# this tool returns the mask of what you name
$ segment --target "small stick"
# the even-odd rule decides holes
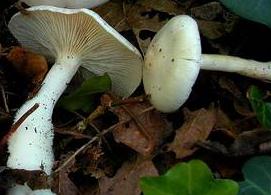
[[[11,135],[15,132],[22,123],[26,120],[28,116],[32,114],[39,106],[39,104],[37,103],[35,104],[25,113],[11,126],[11,128],[7,134],[2,138],[0,142],[0,146],[3,146],[7,141],[10,136]]]
[[[112,151],[112,147],[111,149],[110,145],[104,136],[101,136],[101,138],[107,146],[110,151],[111,153]],[[89,123],[90,126],[99,134],[101,134],[101,132],[93,123]]]
[[[102,136],[103,136],[118,126],[126,123],[133,119],[132,118],[119,122],[104,130],[98,135],[94,137],[89,141],[72,154],[64,163],[57,168],[54,172],[55,173],[59,172],[59,171],[67,166],[78,154],[84,150],[91,144],[97,140]],[[149,111],[154,109],[154,107],[152,106],[144,110],[136,116],[139,116]]]
[[[0,84],[1,92],[4,104],[5,110],[8,114],[10,112],[7,102],[5,92],[3,85]]]
[[[93,137],[94,136],[90,136],[83,134],[72,131],[66,130],[60,130],[63,128],[56,128],[55,126],[54,131],[55,132],[59,134],[66,135],[68,135],[73,136],[79,138],[79,139],[83,138],[88,139],[92,139]]]

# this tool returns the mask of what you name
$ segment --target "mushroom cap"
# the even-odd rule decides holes
[[[100,5],[110,0],[22,0],[22,2],[23,2],[30,6],[47,5],[59,7],[70,8],[92,8]]]
[[[162,27],[156,34],[148,47],[145,57],[145,63],[143,67],[143,83],[146,94],[150,95],[150,101],[157,110],[164,112],[172,112],[178,109],[188,98],[199,72],[200,67],[199,64],[201,53],[200,37],[197,24],[190,16],[184,15],[179,15],[169,20],[167,24]]]
[[[11,19],[8,26],[13,35],[18,39],[22,46],[30,50],[45,56],[49,60],[58,61],[59,63],[62,59],[69,60],[77,60],[82,68],[86,69],[94,74],[101,75],[108,73],[112,82],[112,91],[117,95],[125,97],[130,95],[139,86],[142,76],[142,67],[143,61],[141,55],[138,50],[121,35],[104,21],[99,15],[92,11],[87,9],[71,9],[59,8],[51,6],[34,6],[27,9],[27,14],[19,13],[15,14]]]

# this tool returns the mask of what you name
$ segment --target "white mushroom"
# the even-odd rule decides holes
[[[112,81],[112,91],[116,94],[125,97],[129,96],[137,87],[140,83],[142,76],[142,59],[138,50],[94,12],[86,9],[77,9],[73,10],[48,6],[38,6],[27,9],[28,14],[24,14],[18,13],[13,16],[9,24],[9,28],[12,33],[25,48],[41,54],[56,62],[48,72],[37,94],[31,99],[26,102],[17,112],[14,122],[18,121],[24,114],[32,108],[36,103],[40,106],[28,116],[11,136],[8,141],[8,148],[9,154],[7,166],[14,169],[37,170],[44,170],[48,175],[51,173],[53,164],[53,152],[52,148],[53,140],[53,126],[51,120],[54,106],[79,67],[86,69],[98,75],[108,73]]]
[[[163,112],[169,112],[175,110],[181,104],[186,101],[197,78],[200,68],[199,64],[201,52],[200,38],[196,23],[188,16],[177,16],[170,20],[155,36],[148,47],[145,57],[145,64],[143,70],[143,81],[146,94],[150,94],[150,100],[154,107]]]
[[[30,6],[48,5],[53,6],[67,8],[93,8],[109,1],[110,0],[20,0]]]
[[[231,72],[235,72],[249,77],[271,81],[271,62],[259,62],[252,60],[248,60],[230,56],[201,54],[201,49],[200,38],[196,21],[189,16],[181,15],[173,18],[155,35],[147,50],[145,57],[145,63],[143,67],[143,82],[146,94],[150,95],[150,100],[155,108],[163,112],[172,112],[178,109],[188,98],[192,87],[197,77],[199,69]]]

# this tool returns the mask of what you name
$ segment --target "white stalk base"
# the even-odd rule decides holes
[[[49,189],[45,189],[33,190],[26,184],[22,185],[16,184],[16,185],[9,189],[7,193],[7,195],[57,195],[54,193]]]
[[[8,147],[9,155],[7,163],[7,166],[13,169],[38,170],[43,170],[46,174],[50,175],[52,170],[54,160],[53,149],[52,150],[54,132],[53,131],[53,126],[51,120],[54,106],[77,70],[78,68],[78,61],[73,59],[63,59],[63,58],[55,63],[50,70],[45,78],[41,88],[35,97],[25,103],[18,111],[15,117],[15,122],[19,119],[29,110],[37,103],[40,104],[38,108],[28,116],[18,128],[11,136],[8,141]]]

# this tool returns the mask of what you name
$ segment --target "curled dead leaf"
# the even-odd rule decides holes
[[[126,120],[133,119],[128,122],[119,125],[114,129],[113,134],[116,141],[124,144],[128,146],[141,154],[145,156],[152,154],[163,141],[163,140],[170,132],[170,126],[163,116],[157,111],[153,109],[149,109],[150,105],[147,103],[137,103],[115,108],[113,111],[118,117],[120,122]]]
[[[19,47],[13,47],[10,51],[6,57],[8,61],[12,64],[15,70],[24,76],[30,79],[34,85],[40,84],[42,81],[46,73],[47,73],[48,67],[46,59],[42,56],[38,54],[28,51],[26,49]]]
[[[140,177],[147,176],[157,176],[158,172],[154,165],[151,161],[145,161],[141,159],[138,159],[131,162],[125,162],[122,166],[117,172],[115,176],[111,178],[107,177],[104,177],[99,180],[100,191],[100,195],[128,195],[126,194],[133,195],[140,195],[141,191],[139,187],[139,181]]]
[[[97,13],[113,27],[119,32],[124,31],[130,30],[130,28],[127,24],[126,19],[124,14],[123,9],[122,3],[117,2],[113,1],[110,1],[93,9]]]
[[[188,156],[194,153],[197,149],[194,145],[199,141],[207,139],[215,124],[216,120],[216,114],[215,109],[212,108],[208,110],[207,110],[203,108],[202,109],[192,112],[190,112],[186,120],[182,126],[178,129],[176,130],[176,134],[174,139],[172,143],[168,144],[168,149],[169,151],[173,151],[176,155],[177,158],[180,159]]]
[[[203,4],[203,5],[191,8],[191,12],[192,16],[205,20],[214,20],[220,15],[222,15],[223,9],[220,3],[218,2],[208,2],[210,3]]]

